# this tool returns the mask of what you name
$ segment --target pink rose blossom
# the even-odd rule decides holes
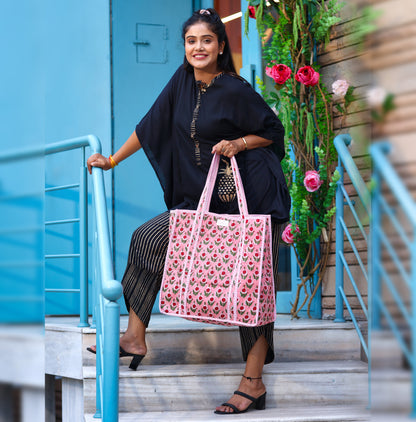
[[[296,81],[300,82],[306,86],[312,86],[316,85],[319,81],[320,74],[313,69],[313,68],[309,66],[305,66],[301,68],[300,68],[296,74],[295,77]]]
[[[332,89],[334,94],[337,96],[341,97],[345,97],[349,87],[349,83],[345,80],[339,79],[341,80],[336,80],[332,85]]]
[[[308,192],[313,192],[317,191],[320,187],[322,185],[323,181],[320,180],[320,176],[318,172],[313,170],[314,171],[308,171],[305,173],[304,184],[305,187]]]
[[[290,244],[292,244],[294,241],[294,234],[291,233],[291,229],[292,227],[291,223],[289,223],[284,230],[282,234],[282,239],[285,243]],[[299,227],[296,225],[295,231],[296,233],[300,233]]]
[[[292,71],[289,67],[283,64],[277,64],[272,67],[266,67],[266,75],[274,79],[275,83],[280,85],[283,84],[290,78]]]
[[[256,13],[256,8],[253,6],[248,6],[249,13],[249,17],[252,18],[256,19],[255,15]]]

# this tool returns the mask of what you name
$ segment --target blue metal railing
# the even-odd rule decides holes
[[[96,417],[101,417],[104,422],[118,422],[119,358],[119,325],[120,309],[117,301],[122,295],[121,283],[114,279],[114,275],[109,227],[106,206],[103,170],[98,168],[92,168],[94,226],[94,243],[95,259],[93,284],[95,296],[95,306],[94,313],[96,324],[97,352],[96,369],[97,388],[96,397]],[[79,187],[80,195],[80,215],[78,221],[80,225],[80,254],[66,254],[79,257],[81,270],[80,275],[80,325],[88,325],[88,298],[87,294],[88,282],[87,253],[88,249],[87,178],[87,170],[85,164],[85,148],[90,147],[91,153],[101,153],[101,144],[97,137],[89,135],[50,144],[44,147],[29,148],[24,150],[11,151],[0,156],[0,163],[29,159],[46,155],[82,148],[83,154],[80,183],[71,185],[71,187]],[[66,224],[75,220],[60,220],[48,221],[45,225]],[[67,189],[68,185],[46,189]],[[44,259],[53,259],[56,255],[47,255]]]
[[[88,238],[87,234],[88,212],[88,199],[87,176],[85,150],[88,145],[78,146],[80,142],[75,142],[73,149],[71,145],[71,140],[67,143],[68,148],[61,150],[61,143],[46,146],[45,151],[45,155],[50,155],[69,150],[74,149],[82,148],[82,162],[80,168],[80,174],[79,183],[70,184],[58,186],[53,186],[45,188],[45,193],[64,191],[70,189],[77,188],[79,192],[79,217],[77,218],[54,220],[45,221],[45,227],[73,224],[79,224],[79,253],[53,254],[45,254],[45,260],[64,259],[79,259],[79,281],[80,287],[75,289],[53,288],[45,288],[45,293],[54,292],[79,293],[80,299],[80,321],[78,326],[83,327],[89,326],[88,319]]]
[[[373,162],[373,172],[374,188],[372,192],[372,205],[371,210],[372,216],[371,231],[372,247],[371,251],[372,261],[371,269],[372,291],[372,329],[382,329],[381,318],[384,317],[385,324],[394,334],[412,370],[412,415],[416,418],[416,269],[416,204],[409,192],[386,156],[392,148],[388,142],[380,142],[370,146],[370,152]],[[409,332],[411,337],[411,344],[407,345],[404,336],[404,332]],[[383,287],[389,294],[389,304],[383,299]],[[393,245],[392,241],[396,236],[400,241],[400,247]],[[394,268],[386,269],[386,262]],[[393,308],[396,314],[392,314]]]
[[[354,236],[348,227],[344,217],[344,206],[348,206],[356,226],[354,228],[365,244],[368,245],[368,234],[366,231],[364,218],[359,216],[356,207],[357,205],[350,197],[344,186],[344,172],[346,171],[361,202],[365,216],[368,220],[370,213],[370,193],[358,169],[347,148],[351,141],[351,136],[346,134],[336,136],[334,143],[338,153],[338,165],[337,169],[341,176],[338,182],[336,194],[336,309],[335,322],[344,322],[344,303],[348,310],[357,332],[364,351],[368,359],[370,358],[369,349],[369,336],[366,340],[358,322],[358,318],[354,313],[344,287],[344,270],[348,275],[348,277],[360,305],[364,317],[368,322],[369,316],[369,310],[358,285],[358,278],[354,276],[348,263],[344,253],[344,237],[349,242],[353,253],[360,269],[360,280],[364,279],[369,289],[369,271],[360,255],[358,248],[354,240]]]

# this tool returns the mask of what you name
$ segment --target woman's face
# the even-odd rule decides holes
[[[223,51],[224,43],[219,44],[217,35],[211,31],[206,23],[201,22],[197,22],[189,28],[185,35],[185,52],[186,58],[190,65],[196,70],[212,73],[218,72],[217,62],[218,54]]]

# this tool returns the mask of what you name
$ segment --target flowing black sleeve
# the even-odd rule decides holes
[[[234,114],[235,124],[246,134],[253,134],[265,138],[274,142],[269,148],[275,152],[281,161],[285,155],[284,138],[285,131],[282,124],[277,116],[264,100],[247,82],[234,78],[234,84],[238,84],[238,89],[234,96],[234,101],[238,101],[237,106],[234,107]],[[233,90],[237,88],[234,85]]]
[[[165,201],[169,207],[172,188],[172,160],[174,146],[172,140],[172,134],[174,110],[175,91],[178,79],[183,70],[179,68],[164,88],[150,109],[136,127],[136,133],[146,155],[153,167],[156,173],[165,195]]]

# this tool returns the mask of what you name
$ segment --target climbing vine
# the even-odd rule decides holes
[[[309,317],[312,301],[321,284],[327,264],[332,236],[333,217],[335,213],[334,199],[337,182],[340,176],[336,169],[337,154],[333,144],[335,134],[333,129],[332,102],[335,94],[342,98],[343,114],[352,98],[352,88],[343,80],[333,82],[333,93],[330,93],[322,82],[317,63],[317,54],[329,42],[331,29],[340,19],[338,14],[342,6],[337,0],[322,1],[314,0],[249,0],[248,8],[245,15],[246,33],[250,17],[255,19],[263,44],[263,56],[266,67],[266,76],[273,79],[273,87],[269,90],[265,82],[258,80],[264,96],[269,105],[274,108],[285,128],[285,142],[287,153],[282,163],[292,199],[292,208],[290,222],[283,232],[282,239],[294,248],[299,270],[299,280],[296,297],[292,305],[291,313],[293,317],[298,317],[300,310],[306,306]]]

